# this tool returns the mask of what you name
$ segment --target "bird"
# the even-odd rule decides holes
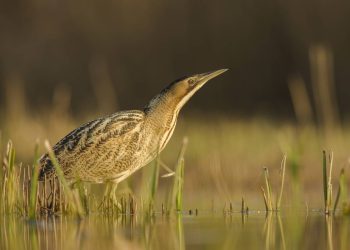
[[[115,195],[117,185],[135,172],[155,159],[168,143],[174,131],[180,111],[190,98],[211,79],[224,73],[228,69],[222,69],[184,77],[172,82],[157,95],[141,110],[120,111],[113,114],[90,121],[77,128],[58,141],[52,148],[53,152],[66,180],[70,183],[75,183],[79,181],[94,183],[107,183],[108,194],[112,200],[116,200]],[[48,152],[39,158],[39,181],[57,177],[56,169]]]

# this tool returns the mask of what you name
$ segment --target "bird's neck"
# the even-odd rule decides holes
[[[151,120],[154,125],[157,125],[162,127],[167,126],[165,127],[173,126],[173,123],[176,122],[177,117],[180,110],[177,104],[179,104],[178,103],[174,97],[170,94],[160,94],[152,99],[151,101],[145,109],[146,116],[148,120]]]
[[[150,103],[145,109],[146,118],[145,121],[145,128],[148,132],[153,134],[153,139],[151,143],[156,151],[158,152],[162,151],[170,139],[173,133],[176,126],[179,109],[176,100],[172,99],[171,96],[159,95],[152,99]]]

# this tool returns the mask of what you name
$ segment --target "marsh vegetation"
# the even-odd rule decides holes
[[[249,119],[219,115],[187,115],[181,119],[175,134],[165,151],[150,164],[118,186],[118,205],[104,197],[104,185],[94,185],[87,183],[77,183],[73,186],[66,182],[50,146],[68,132],[79,125],[100,115],[100,109],[73,115],[70,110],[70,93],[65,87],[55,88],[52,104],[33,111],[28,109],[26,94],[19,78],[13,77],[6,85],[6,99],[0,122],[1,135],[0,142],[1,165],[0,172],[0,214],[1,218],[0,249],[94,249],[98,246],[108,249],[116,248],[137,249],[183,249],[187,248],[208,249],[231,249],[235,247],[249,249],[308,249],[313,246],[319,249],[349,249],[350,201],[347,190],[349,172],[350,124],[340,121],[333,90],[334,86],[330,69],[331,51],[323,46],[312,46],[310,52],[313,92],[316,105],[313,111],[304,80],[300,77],[291,78],[288,85],[296,119],[281,120],[257,116]],[[44,151],[48,151],[57,171],[57,178],[38,182],[38,158]],[[107,91],[96,94],[101,110],[111,106],[102,96],[108,96],[107,92],[116,92],[108,85]]]
[[[0,175],[1,185],[1,214],[2,222],[0,238],[3,249],[73,249],[77,247],[92,248],[101,244],[107,248],[120,247],[132,249],[146,248],[153,249],[180,249],[191,248],[230,249],[234,247],[277,249],[308,249],[311,245],[321,249],[348,249],[349,199],[347,195],[349,161],[347,151],[350,132],[345,126],[326,139],[315,126],[301,127],[291,123],[273,123],[260,119],[249,121],[222,120],[214,125],[203,122],[199,119],[189,119],[182,124],[169,148],[141,172],[127,179],[118,189],[119,205],[103,198],[104,186],[79,183],[73,188],[65,183],[64,177],[59,175],[55,181],[37,182],[36,162],[41,150],[50,150],[50,144],[37,142],[27,151],[28,157],[23,152],[18,156],[15,143],[11,141],[1,146],[3,161]],[[332,145],[333,151],[322,151],[322,145]],[[182,134],[187,134],[189,139],[182,139]],[[321,234],[327,236],[317,241]],[[20,162],[19,158],[31,159]]]

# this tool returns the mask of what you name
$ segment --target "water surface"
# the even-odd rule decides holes
[[[325,216],[321,213],[313,212],[306,214],[292,215],[281,215],[253,212],[248,215],[243,215],[239,213],[226,214],[214,213],[200,213],[196,215],[185,214],[169,217],[158,214],[150,217],[136,215],[132,216],[105,217],[101,215],[91,215],[83,219],[77,219],[66,217],[49,217],[41,220],[31,221],[11,216],[2,216],[0,236],[1,249],[114,249],[345,249],[349,249],[350,228],[350,218],[340,216]]]

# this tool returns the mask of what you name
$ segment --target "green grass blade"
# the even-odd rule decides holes
[[[68,203],[72,208],[72,212],[80,217],[83,217],[84,213],[83,208],[79,199],[79,195],[73,192],[70,187],[64,176],[64,174],[60,166],[52,149],[48,141],[46,139],[45,144],[45,146],[48,152],[50,158],[55,168],[56,174],[60,182],[63,186],[64,187],[64,191],[68,199]]]
[[[340,199],[342,203],[343,214],[345,215],[349,215],[350,213],[350,205],[348,201],[348,192],[347,179],[345,174],[345,170],[343,168],[340,177],[339,183],[340,189]]]
[[[324,200],[324,205],[326,209],[327,203],[327,191],[328,193],[327,188],[328,183],[327,174],[327,161],[326,152],[327,151],[323,150],[323,166],[322,164],[323,170],[323,184]]]
[[[286,162],[287,158],[285,154],[282,160],[281,167],[281,183],[279,195],[276,207],[276,210],[279,210],[281,205],[282,197],[284,186],[285,176]]]
[[[11,140],[10,142],[9,140],[7,147],[7,182],[5,188],[4,195],[5,207],[6,211],[10,213],[14,212],[16,201],[18,198],[16,190],[18,190],[19,189],[15,187],[16,183],[16,175],[14,167],[15,163],[15,157],[16,153]]]
[[[333,162],[333,152],[331,152],[329,156],[329,171],[327,187],[327,201],[326,212],[328,213],[331,208],[332,202],[332,184],[332,180]]]
[[[172,211],[174,208],[178,211],[182,210],[182,203],[183,197],[182,199],[183,194],[184,174],[184,165],[185,167],[184,160],[184,155],[187,147],[188,141],[189,140],[185,137],[183,140],[181,149],[179,154],[175,171],[175,175],[174,182],[172,190],[172,194],[169,207]]]
[[[159,153],[153,166],[151,178],[149,185],[150,190],[149,191],[149,195],[147,203],[148,205],[149,213],[151,213],[152,212],[155,200],[155,198],[158,186],[159,176],[160,158]]]
[[[348,194],[347,187],[347,182],[345,174],[345,170],[343,168],[343,170],[340,177],[341,196],[342,200],[341,198],[343,204],[346,203],[347,203]]]
[[[182,211],[183,205],[183,194],[184,176],[184,168],[185,164],[184,163],[184,159],[182,158],[180,163],[179,170],[179,175],[177,179],[178,185],[177,183],[176,201],[176,210],[178,211]]]
[[[264,174],[266,189],[266,196],[268,208],[269,211],[271,211],[273,207],[272,202],[272,192],[270,182],[268,168],[266,167],[264,167]]]
[[[267,198],[265,190],[262,186],[260,188],[262,192],[264,203],[266,211],[267,213],[269,211],[269,207]]]
[[[29,218],[33,219],[36,215],[36,206],[38,182],[39,170],[39,161],[38,163],[39,155],[39,142],[37,141],[35,145],[34,154],[33,169],[32,178],[31,176],[30,194],[29,213]]]
[[[333,213],[335,213],[336,210],[341,196],[343,197],[343,192],[346,190],[343,190],[344,186],[344,185],[345,183],[345,188],[346,188],[345,177],[345,171],[343,167],[341,170],[341,172],[339,178],[339,185],[335,201],[333,209]]]
[[[12,144],[12,143],[11,141],[9,148],[9,155],[8,157],[9,161],[8,165],[9,163],[9,172],[13,172],[14,171],[15,159],[15,154],[16,156],[15,150]]]

